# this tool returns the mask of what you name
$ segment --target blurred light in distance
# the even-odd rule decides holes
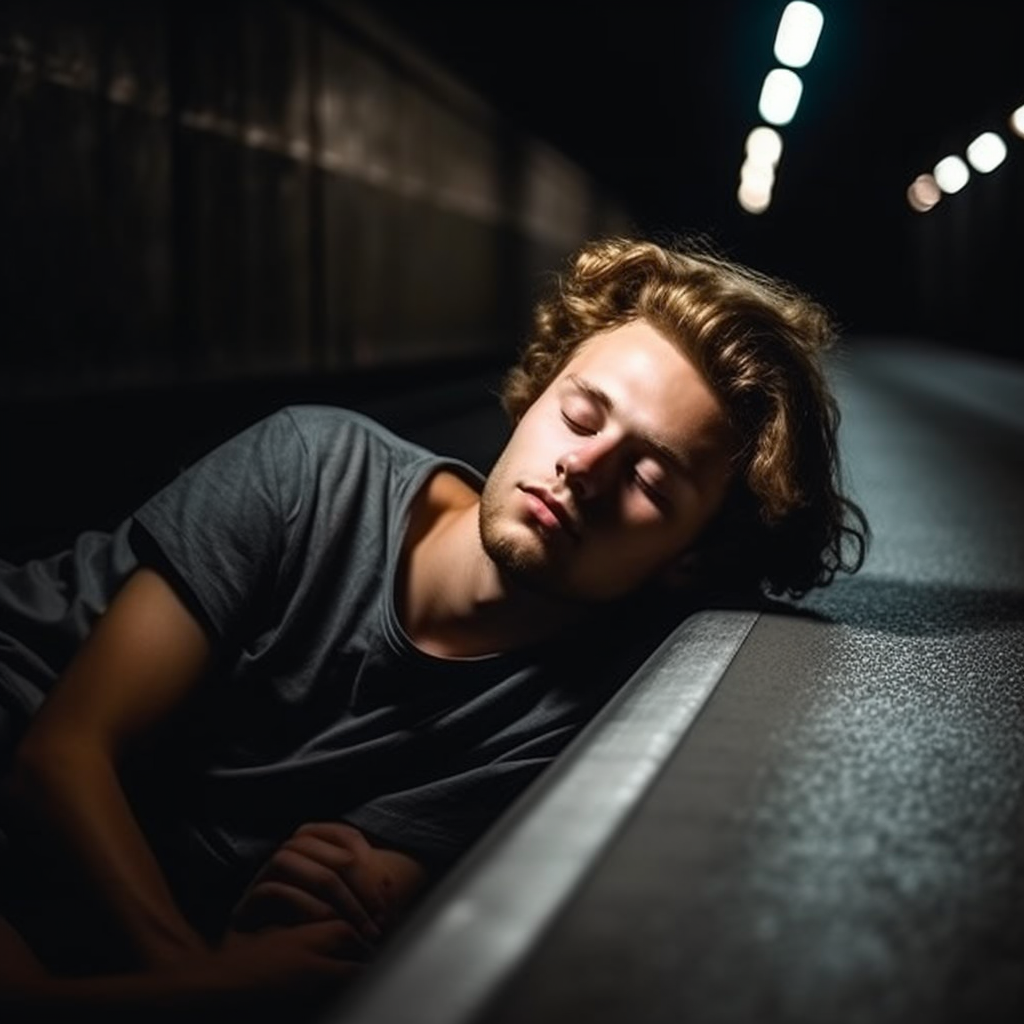
[[[802,94],[803,86],[802,81],[796,73],[786,68],[775,68],[766,75],[760,95],[758,109],[762,118],[770,124],[779,125],[788,124],[794,116]]]
[[[774,187],[775,179],[774,168],[770,165],[756,162],[748,157],[741,166],[740,175],[741,182],[749,182],[753,185],[770,190]]]
[[[978,135],[968,146],[966,152],[968,161],[974,169],[982,173],[989,173],[1000,165],[1006,159],[1007,151],[1006,144],[1000,136],[994,132],[989,131]]]
[[[765,189],[762,183],[747,181],[741,181],[737,194],[737,199],[740,205],[747,213],[760,214],[767,210],[771,202],[771,188]]]
[[[767,165],[773,167],[777,164],[781,156],[783,144],[781,135],[774,129],[764,125],[753,128],[748,135],[745,145],[746,156],[755,163]]]
[[[935,166],[933,171],[935,179],[942,191],[951,194],[958,192],[967,184],[970,176],[969,170],[966,164],[959,156],[951,155],[940,160]]]
[[[925,173],[917,176],[907,190],[907,197],[910,207],[918,212],[926,212],[934,207],[941,200],[942,192],[933,175]]]
[[[823,25],[823,14],[815,4],[796,0],[788,4],[782,13],[774,44],[774,53],[777,60],[782,64],[795,68],[803,67],[809,63],[815,50]]]
[[[740,170],[740,182],[737,198],[742,208],[748,212],[758,214],[764,212],[770,205],[775,178],[773,165],[753,161],[748,155]]]
[[[1010,121],[1011,127],[1016,134],[1024,137],[1024,104],[1011,113]]]

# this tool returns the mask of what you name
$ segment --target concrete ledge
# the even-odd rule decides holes
[[[432,895],[363,982],[324,1017],[324,1024],[393,1024],[414,1020],[419,1024],[462,1024],[472,1019],[524,957],[600,857],[691,726],[758,618],[757,611],[698,612],[680,623],[558,761],[521,799]]]

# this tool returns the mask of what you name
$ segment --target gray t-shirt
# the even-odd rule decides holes
[[[85,540],[76,557],[65,555],[25,570],[54,583],[48,601],[61,609],[36,621],[35,649],[49,632],[62,638],[60,656],[35,655],[47,664],[31,681],[8,668],[5,690],[32,704],[137,560],[161,570],[210,634],[218,660],[196,701],[204,705],[168,743],[178,770],[155,772],[137,798],[142,820],[188,913],[214,921],[279,842],[306,820],[346,820],[383,843],[441,867],[457,857],[564,747],[620,680],[596,675],[582,651],[596,648],[567,635],[549,646],[472,659],[439,659],[413,647],[398,621],[393,594],[409,502],[433,473],[446,468],[478,487],[481,478],[473,468],[401,440],[372,420],[331,406],[284,408],[221,445],[156,494],[111,538]],[[0,595],[10,600],[18,587],[9,580]]]

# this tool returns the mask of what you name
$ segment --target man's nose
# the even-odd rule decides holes
[[[556,464],[556,469],[577,500],[586,500],[594,498],[607,488],[614,474],[619,446],[615,439],[607,436],[595,435],[583,439],[565,451]]]

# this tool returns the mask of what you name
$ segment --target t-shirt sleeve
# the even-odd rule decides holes
[[[189,608],[218,641],[233,633],[265,594],[272,593],[284,548],[288,521],[298,513],[300,483],[308,462],[302,439],[288,410],[281,410],[239,433],[204,456],[146,502],[134,515],[131,540],[141,564],[151,565],[166,576]]]

